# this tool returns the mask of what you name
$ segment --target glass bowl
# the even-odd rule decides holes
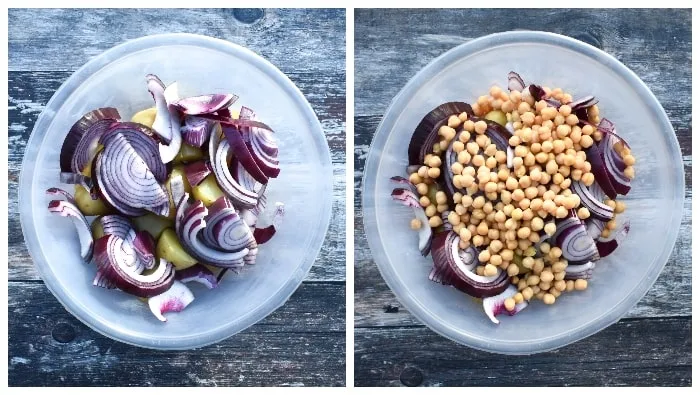
[[[672,251],[679,231],[684,197],[684,177],[680,148],[673,129],[662,107],[647,86],[630,70],[610,55],[596,48],[565,36],[541,32],[506,32],[486,36],[467,42],[438,57],[416,74],[392,101],[376,131],[366,163],[363,186],[363,209],[365,230],[372,254],[384,279],[402,304],[417,318],[438,333],[457,342],[480,350],[508,354],[528,354],[555,349],[587,337],[616,322],[642,298],[656,280]],[[427,279],[433,260],[421,257],[417,247],[417,234],[408,227],[413,212],[391,200],[390,194],[395,185],[388,178],[406,174],[408,144],[413,131],[424,115],[441,103],[452,101],[473,102],[493,85],[507,88],[507,72],[517,71],[525,81],[552,87],[561,87],[576,96],[593,95],[600,99],[601,116],[615,121],[618,131],[630,144],[637,161],[631,193],[625,198],[628,208],[624,215],[631,220],[631,231],[622,246],[598,264],[587,291],[561,295],[552,307],[536,301],[514,317],[499,316],[500,324],[495,326],[485,315],[480,302],[450,287],[437,284]]]
[[[165,34],[144,37],[121,44],[94,58],[73,74],[55,93],[38,119],[27,145],[21,173],[19,193],[21,224],[28,249],[46,285],[67,310],[84,323],[105,336],[130,344],[155,349],[190,349],[218,342],[256,323],[285,303],[306,276],[317,256],[325,237],[331,214],[333,177],[329,150],[318,118],[299,89],[276,67],[250,50],[226,41],[192,34]],[[158,321],[143,302],[122,292],[94,287],[91,283],[97,269],[80,260],[78,239],[72,221],[48,214],[46,188],[56,186],[72,191],[72,186],[59,184],[59,155],[62,142],[72,124],[88,111],[105,106],[116,107],[127,121],[136,111],[153,106],[152,98],[146,89],[145,76],[148,72],[156,74],[167,84],[178,80],[182,96],[219,92],[233,92],[241,98],[233,106],[245,105],[255,110],[259,117],[274,129],[280,146],[281,175],[276,179],[272,179],[267,189],[269,202],[282,201],[286,207],[286,216],[275,237],[260,249],[256,265],[246,267],[238,274],[228,273],[218,288],[210,291],[195,284],[190,287],[196,300],[182,312],[168,314],[166,323]]]

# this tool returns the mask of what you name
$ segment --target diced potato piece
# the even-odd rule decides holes
[[[174,221],[157,215],[152,213],[149,213],[142,216],[132,218],[132,221],[137,230],[142,231],[146,231],[156,240],[160,237],[164,230],[174,227]]]
[[[505,113],[499,110],[493,110],[485,115],[484,118],[500,124],[500,125],[505,126],[507,122],[506,116]]]
[[[192,194],[195,200],[201,200],[205,206],[209,206],[220,197],[224,196],[223,192],[218,185],[214,174],[210,174],[201,182],[197,185],[192,188]]]
[[[75,195],[74,195],[78,208],[84,215],[89,216],[110,214],[114,211],[100,198],[93,200],[88,190],[81,185],[76,185]]]
[[[92,222],[91,227],[91,232],[94,240],[96,240],[104,236],[104,233],[102,224],[100,220],[101,217],[98,217]]]
[[[171,181],[174,177],[180,175],[183,181],[185,192],[192,193],[192,189],[185,174],[183,164],[179,164],[174,166],[165,184],[166,190],[169,194],[170,206],[170,210],[169,214],[167,218],[174,220],[176,212],[175,202],[173,201],[171,187]]]
[[[186,252],[182,246],[176,233],[173,229],[167,228],[162,234],[158,240],[156,248],[156,253],[159,259],[164,259],[170,262],[175,266],[176,270],[182,270],[194,265],[198,262]]]
[[[138,112],[132,117],[131,122],[139,123],[152,128],[156,115],[156,107],[152,107]]]
[[[180,150],[175,158],[174,157],[173,163],[178,164],[176,163],[193,162],[204,158],[204,152],[200,148],[191,146],[183,142],[181,146]]]

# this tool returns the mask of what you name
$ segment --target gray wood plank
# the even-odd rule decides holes
[[[355,386],[496,386],[503,387],[556,386],[691,386],[691,317],[624,320],[593,336],[555,351],[531,356],[507,356],[483,352],[459,345],[437,335],[425,327],[381,328],[364,328],[355,330]],[[407,341],[407,339],[420,339],[420,343]]]
[[[294,386],[343,386],[345,382],[345,284],[316,282],[303,284],[284,306],[256,325],[218,344],[191,351],[173,351],[165,352],[143,349],[123,344],[100,335],[81,323],[66,311],[41,282],[9,282],[8,378],[10,386]]]
[[[127,40],[151,34],[172,33],[191,33],[207,35],[240,44],[256,52],[269,60],[284,72],[345,73],[345,9],[275,9],[242,11],[230,9],[11,9],[8,14],[9,70],[18,71],[75,70],[91,58],[112,47]]]
[[[345,77],[343,73],[320,75],[312,73],[289,73],[290,77],[305,95],[315,110],[323,127],[332,156],[334,179],[334,195],[332,221],[320,254],[308,277],[311,281],[345,280],[345,274],[345,123]],[[8,107],[9,135],[8,157],[9,197],[8,215],[9,221],[9,238],[8,243],[10,262],[9,278],[13,280],[18,279],[40,279],[25,245],[20,226],[17,201],[17,187],[25,146],[37,118],[52,95],[71,74],[70,72],[10,72],[8,82],[9,92]]]

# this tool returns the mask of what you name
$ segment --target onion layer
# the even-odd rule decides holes
[[[50,201],[48,206],[49,212],[65,217],[71,218],[76,228],[79,238],[81,250],[81,258],[86,261],[89,261],[93,253],[93,239],[90,227],[85,217],[74,203],[72,203],[73,199],[66,191],[61,192],[71,198],[68,200],[54,200]]]

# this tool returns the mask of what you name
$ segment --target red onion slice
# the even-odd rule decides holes
[[[601,220],[594,218],[592,218],[586,221],[586,230],[591,237],[596,240],[601,236],[602,232],[606,225],[606,221]]]
[[[246,171],[252,175],[256,180],[262,184],[267,184],[268,178],[261,169],[253,156],[249,150],[242,136],[240,131],[227,125],[222,125],[222,130],[227,140],[222,141],[219,146],[219,150],[222,150],[222,145],[227,154],[232,154],[245,167]]]
[[[473,247],[460,253],[459,245],[459,238],[455,232],[445,231],[434,235],[431,250],[434,267],[429,278],[434,281],[453,286],[459,290],[472,296],[481,298],[500,294],[508,285],[508,278],[507,273],[499,269],[498,276],[480,276],[472,271],[478,263],[477,252]]]
[[[418,243],[419,250],[423,256],[427,256],[430,251],[433,237],[433,233],[427,217],[424,210],[420,205],[416,192],[402,188],[397,188],[393,190],[391,195],[394,200],[399,202],[404,205],[413,209],[415,218],[421,221],[421,227],[418,233],[419,236]]]
[[[156,111],[156,115],[152,127],[165,144],[170,143],[176,130],[179,130],[179,126],[175,129],[174,124],[171,120],[169,109],[164,95],[166,87],[165,84],[155,75],[149,73],[146,77],[147,87],[155,103]]]
[[[174,281],[171,287],[163,293],[149,298],[148,303],[151,312],[161,321],[166,322],[167,320],[163,314],[170,312],[179,312],[183,310],[194,300],[194,296],[190,290],[180,281]]]
[[[603,161],[605,169],[608,173],[610,182],[617,193],[625,195],[631,190],[631,180],[623,174],[624,164],[614,148],[614,144],[620,140],[612,134],[605,134],[602,141],[600,143],[601,154],[603,155]],[[622,170],[620,167],[620,163],[623,165]]]
[[[579,196],[581,200],[581,204],[585,207],[588,208],[592,216],[601,220],[608,221],[613,218],[614,212],[612,208],[594,197],[587,187],[581,181],[573,181],[571,185],[571,191]]]
[[[586,109],[598,103],[598,99],[597,99],[593,96],[589,95],[572,102],[568,104],[574,112],[581,109]]]
[[[48,195],[53,196],[64,199],[77,207],[77,204],[73,196],[68,192],[62,189],[53,187],[48,189],[46,191]]]
[[[565,280],[588,279],[592,278],[593,271],[596,266],[596,262],[589,262],[579,265],[571,265],[567,266],[566,271]]]
[[[209,146],[209,151],[212,169],[214,173],[219,185],[224,193],[237,204],[240,208],[252,208],[257,204],[258,194],[254,191],[249,190],[242,187],[229,171],[227,159],[228,147],[227,141],[220,139],[220,134],[216,132],[211,135]]]
[[[102,227],[104,235],[108,235],[111,234],[123,239],[127,239],[130,231],[133,231],[133,226],[129,219],[123,216],[119,215],[106,215],[100,217],[97,219],[100,223]],[[135,238],[135,232],[134,235]]]
[[[188,181],[191,186],[195,186],[202,182],[212,171],[211,164],[207,161],[197,161],[184,166],[185,175]]]
[[[96,153],[98,147],[97,143],[102,136],[113,122],[119,121],[121,118],[118,112],[115,108],[108,107],[106,108],[100,108],[89,112],[84,115],[71,127],[63,143],[60,154],[60,166],[62,172],[66,172],[81,173],[85,167],[92,159]]]
[[[469,115],[474,115],[472,108],[469,104],[461,102],[447,102],[435,108],[425,115],[414,131],[409,144],[408,151],[409,165],[419,165],[423,163],[423,159],[426,154],[432,151],[433,145],[437,140],[439,127],[445,125],[449,116],[459,114],[465,112]]]
[[[519,92],[525,89],[525,83],[519,74],[513,71],[512,71],[508,73],[508,87],[509,91],[517,91]]]
[[[562,256],[568,261],[570,265],[582,264],[590,261],[594,261],[600,258],[595,242],[586,231],[586,227],[580,223],[571,225],[562,230],[556,239],[557,244],[562,250]]]
[[[539,101],[545,98],[546,98],[546,93],[542,87],[538,85],[534,84],[530,84],[532,85],[529,85],[528,90],[530,94],[535,100],[535,101]]]
[[[257,244],[263,244],[270,240],[274,235],[276,233],[276,229],[281,225],[281,221],[283,220],[285,212],[284,204],[280,202],[276,202],[274,211],[272,215],[270,220],[264,221],[264,220],[259,222],[265,227],[259,227],[254,229],[253,234],[255,240]]]
[[[627,236],[629,232],[630,228],[630,221],[626,220],[621,227],[616,233],[613,237],[605,239],[600,239],[596,244],[601,258],[609,255],[618,248],[621,243]]]
[[[498,324],[500,320],[496,319],[496,315],[506,313],[512,316],[523,310],[528,304],[528,302],[524,301],[515,305],[514,311],[508,311],[505,307],[505,300],[512,297],[518,293],[517,287],[510,285],[504,289],[502,293],[494,296],[484,298],[482,302],[483,307],[486,314],[493,323]]]
[[[230,107],[238,98],[238,96],[231,94],[212,94],[206,95],[194,96],[180,99],[172,103],[177,109],[188,115],[197,115],[214,113],[223,109]]]
[[[216,278],[212,271],[202,264],[194,264],[196,265],[180,270],[176,271],[175,279],[183,283],[194,282],[201,283],[209,289],[217,288],[218,283]]]
[[[130,248],[124,246],[125,240],[113,235],[105,235],[96,241],[95,248],[95,261],[98,267],[98,275],[92,284],[99,286],[106,284],[112,285],[127,293],[140,297],[149,297],[161,294],[169,289],[174,281],[174,269],[170,263],[162,259],[154,272],[147,275],[140,274],[136,271],[140,266],[135,262],[139,260]]]
[[[202,118],[191,116],[186,116],[184,124],[180,129],[184,142],[189,145],[196,147],[202,147],[209,138],[211,134],[212,130],[215,126],[215,122]]]
[[[86,218],[80,211],[77,206],[69,201],[61,200],[51,200],[48,206],[49,212],[65,217],[71,218],[76,228],[78,234],[81,250],[80,254],[82,259],[85,261],[89,261],[93,254],[93,240],[91,230]],[[72,198],[68,200],[73,200]]]
[[[591,171],[594,175],[596,181],[606,195],[611,199],[615,199],[617,195],[617,191],[611,182],[611,175],[610,175],[603,159],[603,153],[596,143],[594,144],[586,150],[586,157],[591,165]]]
[[[156,175],[164,176],[166,166],[159,160],[156,144],[154,140],[133,129],[121,128],[106,135],[102,141],[105,149],[97,155],[95,173],[100,191],[106,201],[123,214],[131,216],[142,215],[144,209],[166,217],[169,210],[169,199],[167,193]]]
[[[140,231],[135,233],[135,237],[133,241],[133,247],[140,261],[144,264],[146,269],[150,269],[154,267],[156,261],[155,250],[156,246],[155,241],[151,235],[146,231]]]
[[[239,267],[243,266],[243,258],[248,254],[249,250],[245,248],[235,252],[224,252],[211,247],[203,243],[199,236],[206,225],[205,218],[209,212],[201,201],[197,201],[193,204],[188,204],[189,194],[185,193],[178,205],[178,211],[176,217],[176,231],[183,245],[187,252],[201,262],[214,266],[228,268]]]

